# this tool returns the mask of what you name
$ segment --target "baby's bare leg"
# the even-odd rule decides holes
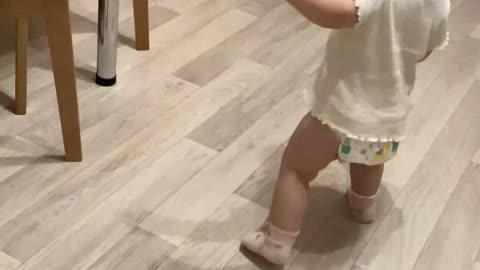
[[[320,170],[324,169],[327,165],[338,158],[339,141],[334,133],[326,126],[309,114],[299,124],[290,141],[284,154],[276,186],[268,223],[260,232],[246,235],[242,241],[243,245],[248,249],[275,264],[283,265],[287,263],[301,226],[307,206],[308,198],[308,190],[310,182],[316,177]]]
[[[326,126],[309,114],[307,114],[300,123],[293,135],[284,154],[280,171],[276,186],[270,215],[269,222],[283,230],[291,232],[298,232],[300,228],[307,207],[309,183],[316,177],[320,170],[324,169],[328,164],[337,159],[339,143],[334,133]]]
[[[349,194],[350,204],[354,219],[362,223],[370,223],[375,220],[376,212],[376,198],[380,185],[385,165],[369,166],[358,164],[350,164],[350,171],[352,183],[352,189]]]
[[[362,196],[369,197],[376,195],[378,192],[383,174],[384,168],[384,164],[373,166],[368,166],[360,164],[350,164],[350,172],[352,184],[352,190],[357,194]]]

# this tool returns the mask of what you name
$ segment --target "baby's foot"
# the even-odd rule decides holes
[[[377,195],[371,196],[363,196],[356,194],[351,188],[348,193],[350,207],[352,212],[353,218],[357,221],[361,223],[367,224],[372,223],[375,219],[377,205],[377,201],[376,199]]]
[[[298,233],[287,232],[271,224],[267,224],[264,229],[258,232],[247,235],[242,241],[242,245],[251,251],[264,258],[270,262],[277,265],[285,265],[289,260],[295,240],[298,235]]]

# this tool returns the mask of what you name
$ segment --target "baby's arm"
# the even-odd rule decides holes
[[[288,2],[310,21],[322,27],[335,29],[346,28],[353,28],[358,21],[357,9],[354,0],[288,0]]]

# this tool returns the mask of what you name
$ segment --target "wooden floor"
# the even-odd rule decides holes
[[[96,59],[96,0],[71,0],[72,14],[85,159],[82,163],[70,164],[60,161],[63,149],[46,39],[42,24],[33,27],[30,54],[28,116],[15,117],[9,109],[14,91],[13,22],[1,21],[0,65],[0,270],[45,270],[212,270],[274,269],[263,261],[239,250],[239,239],[247,232],[255,230],[266,218],[281,154],[294,127],[305,113],[302,89],[308,87],[321,61],[327,32],[308,23],[282,0],[150,0],[152,50],[140,53],[132,49],[133,13],[130,1],[122,1],[118,74],[119,84],[113,88],[101,88],[93,85]],[[399,156],[388,165],[382,190],[379,221],[369,226],[356,224],[349,217],[344,199],[348,176],[344,167],[334,163],[318,177],[311,190],[311,207],[289,269],[378,270],[480,270],[480,262],[480,0],[454,0],[451,20],[452,44],[420,66],[414,98],[417,104],[410,118],[407,141],[402,144]]]

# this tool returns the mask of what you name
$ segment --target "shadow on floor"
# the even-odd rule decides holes
[[[46,156],[34,157],[36,156],[14,157],[0,157],[0,168],[4,167],[19,166],[23,165],[25,166],[32,163],[41,164],[49,164],[53,163],[64,162],[65,160],[64,156],[60,155],[44,155]]]
[[[15,101],[14,98],[11,97],[5,93],[0,89],[0,107],[1,107],[13,113],[14,109],[14,105]]]
[[[47,52],[49,51],[44,21],[38,18],[31,18],[29,25],[29,37],[30,41],[39,39],[40,38],[44,38],[43,42],[30,43],[31,48],[35,49],[36,53]],[[72,11],[70,14],[72,23],[72,32],[77,34],[88,33],[97,34],[97,22]],[[51,70],[50,55],[46,53],[38,61],[30,62],[31,67],[35,67],[46,70]],[[15,40],[15,23],[13,19],[8,21],[2,20],[3,25],[1,29],[7,30],[7,40]],[[119,45],[125,45],[135,50],[135,39],[119,33],[118,39]],[[0,57],[16,49],[14,47],[14,42],[10,42],[10,44],[0,47]],[[78,79],[90,82],[94,82],[95,77],[87,76],[78,76]],[[10,73],[10,75],[14,74],[13,68]]]
[[[352,264],[357,255],[369,240],[379,223],[364,225],[357,223],[351,219],[345,194],[336,190],[326,187],[318,186],[311,189],[310,195],[311,203],[302,233],[298,239],[296,248],[299,252],[292,264],[302,269],[345,269],[345,264]],[[222,233],[214,234],[215,229],[225,231],[241,218],[248,218],[241,214],[243,209],[233,209],[228,219],[217,222],[209,220],[208,224],[203,223],[201,232],[192,234],[188,239],[188,247],[194,246],[201,250],[203,246],[217,245],[223,242],[240,242],[240,240],[228,234]],[[169,258],[161,269],[175,269],[208,270],[214,269],[223,270],[246,270],[250,269],[263,270],[275,270],[283,268],[271,264],[239,246],[239,250],[246,259],[221,268],[206,267],[187,263],[180,259]],[[393,203],[392,199],[386,190],[382,190],[384,194],[381,199],[379,213],[385,213]],[[214,257],[217,251],[202,252],[203,258],[211,263],[207,258],[211,252]],[[189,222],[185,221],[171,220],[172,224],[177,224],[181,226]],[[340,260],[337,255],[338,251],[351,259]],[[317,268],[317,263],[330,266],[327,268]],[[172,235],[176,235],[174,229],[178,226],[172,226]],[[192,258],[196,262],[201,262],[200,258]],[[328,210],[322,214],[322,209]],[[393,208],[392,211],[399,212]]]
[[[28,165],[33,163],[38,164],[45,164],[56,163],[64,161],[64,156],[60,154],[56,154],[58,151],[55,149],[46,149],[42,147],[37,145],[35,142],[25,138],[17,136],[0,136],[0,168],[5,167]],[[7,153],[12,153],[14,154],[7,157],[1,155],[6,152]],[[47,154],[43,154],[47,152]]]
[[[77,67],[75,68],[76,72],[76,78],[83,81],[90,82],[94,82],[96,77],[96,68],[92,66],[83,66],[81,67]]]
[[[92,20],[89,18],[73,12],[71,12],[72,28],[73,33],[88,33],[97,34],[97,22]],[[91,83],[95,81],[95,76],[96,68],[94,67],[91,68],[79,67],[77,65],[76,70],[77,79]],[[118,40],[119,46],[123,45],[128,46],[134,49],[135,47],[135,40],[119,33]],[[50,57],[47,53],[42,60],[38,61],[34,66],[45,70],[51,70],[51,66]],[[40,46],[34,47],[36,51],[49,51],[48,44],[46,41],[40,44]]]

